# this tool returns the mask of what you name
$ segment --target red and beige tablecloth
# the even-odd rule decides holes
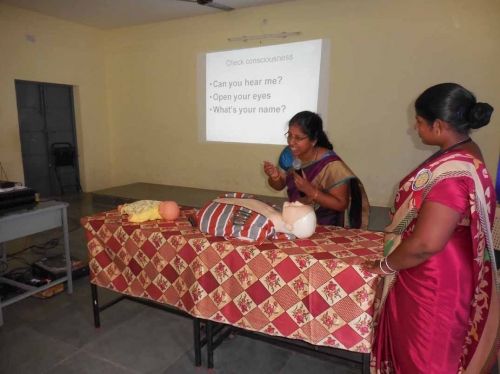
[[[210,236],[191,226],[187,218],[195,212],[186,208],[175,222],[151,221],[139,224],[130,222],[116,211],[106,212],[81,219],[88,242],[90,274],[93,284],[125,294],[175,306],[194,316],[272,335],[303,340],[312,344],[335,347],[368,354],[371,348],[373,307],[380,278],[363,270],[358,264],[363,259],[381,257],[383,238],[382,233],[320,225],[310,239],[266,241],[259,246],[231,239]]]

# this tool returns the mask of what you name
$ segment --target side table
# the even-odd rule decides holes
[[[4,214],[0,213],[0,256],[6,263],[7,257],[4,245],[5,242],[51,229],[61,227],[63,231],[63,241],[66,263],[66,276],[56,279],[41,287],[36,287],[28,285],[0,276],[0,283],[6,283],[25,290],[22,294],[3,300],[0,299],[0,326],[3,326],[3,321],[2,308],[49,288],[60,283],[67,282],[67,291],[70,295],[73,291],[72,278],[72,270],[70,254],[67,215],[67,208],[69,204],[65,202],[53,201],[39,202],[34,208],[14,210]]]

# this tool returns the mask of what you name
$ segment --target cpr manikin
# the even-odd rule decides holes
[[[309,205],[305,205],[299,202],[284,202],[283,207],[283,212],[281,213],[264,202],[255,199],[239,198],[219,198],[214,200],[215,202],[239,206],[252,210],[270,219],[274,225],[276,231],[288,234],[292,234],[299,238],[308,238],[315,232],[316,224],[316,216],[313,207]]]

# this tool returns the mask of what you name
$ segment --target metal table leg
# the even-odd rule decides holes
[[[207,349],[207,368],[211,370],[214,366],[213,347],[213,322],[207,320],[206,323],[206,329]]]
[[[98,293],[97,286],[91,283],[90,286],[91,286],[92,302],[94,318],[94,326],[97,328],[101,327],[100,326],[100,312],[98,300]]]
[[[69,236],[67,218],[67,210],[66,206],[62,208],[63,238],[66,262],[67,280],[67,291],[70,295],[73,291],[72,272],[72,263],[70,254],[69,241]]]
[[[362,353],[362,374],[370,374],[370,354],[368,353]]]
[[[195,366],[197,367],[201,366],[201,344],[200,323],[200,319],[196,318],[193,318],[193,324],[194,342],[195,362]]]

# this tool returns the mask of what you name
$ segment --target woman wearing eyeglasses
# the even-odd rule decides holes
[[[294,159],[294,165],[284,169],[279,168],[269,161],[264,161],[264,171],[268,177],[268,181],[271,187],[279,191],[287,187],[288,201],[300,201],[306,204],[314,204],[318,224],[342,226],[356,228],[366,228],[368,223],[368,213],[369,209],[367,197],[361,182],[349,168],[335,153],[332,145],[324,131],[321,117],[317,114],[309,111],[296,113],[289,122],[289,128],[286,134],[288,145]]]

